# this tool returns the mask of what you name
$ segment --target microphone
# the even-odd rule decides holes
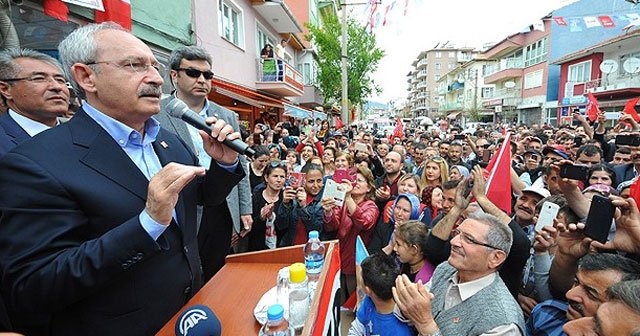
[[[195,112],[189,109],[185,102],[178,98],[174,98],[167,104],[167,113],[172,116],[180,119],[192,126],[209,134],[210,134],[212,130],[211,126],[207,124],[203,118]],[[223,144],[240,154],[243,154],[252,157],[255,155],[255,151],[240,139],[229,140],[228,138],[223,140]]]
[[[193,305],[183,312],[178,318],[176,322],[175,331],[176,336],[221,336],[221,324],[219,320],[210,308],[204,305]]]

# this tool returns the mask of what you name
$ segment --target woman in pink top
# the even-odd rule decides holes
[[[353,184],[347,183],[341,183],[346,193],[344,203],[342,207],[335,206],[334,200],[330,198],[322,199],[321,203],[324,210],[324,225],[325,231],[337,231],[337,235],[340,245],[341,269],[341,279],[344,296],[341,303],[349,297],[356,287],[355,268],[355,244],[356,238],[359,234],[367,246],[378,217],[379,211],[374,201],[375,197],[375,184],[373,175],[368,168],[357,168],[356,180]]]

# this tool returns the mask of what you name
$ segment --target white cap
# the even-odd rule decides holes
[[[543,198],[549,197],[551,195],[549,191],[545,188],[538,186],[534,184],[535,185],[529,186],[527,187],[522,190],[522,192],[531,192],[541,196]]]

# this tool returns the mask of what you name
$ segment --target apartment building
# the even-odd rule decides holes
[[[472,48],[437,47],[433,49],[421,52],[411,65],[415,68],[407,74],[408,80],[408,92],[407,105],[411,107],[411,111],[414,116],[426,116],[435,117],[438,111],[439,99],[437,92],[438,86],[438,81],[441,77],[461,64],[470,60],[476,55]]]

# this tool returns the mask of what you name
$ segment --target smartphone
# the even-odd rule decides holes
[[[491,154],[490,150],[486,149],[484,149],[482,157],[482,161],[485,162],[489,162],[490,158],[491,158]]]
[[[598,195],[594,195],[592,199],[584,231],[585,235],[601,243],[606,243],[614,216],[615,208],[609,198]]]
[[[541,233],[544,226],[552,226],[554,218],[556,218],[558,212],[560,208],[560,206],[554,203],[550,202],[544,202],[540,213],[538,217],[538,220],[535,226],[535,232]]]
[[[618,145],[624,145],[633,146],[635,147],[640,146],[640,136],[638,135],[626,134],[620,134],[616,136],[615,140],[615,144]]]
[[[290,175],[288,185],[294,188],[295,189],[299,188],[300,186],[304,186],[306,178],[306,174],[305,173],[297,172],[292,172]]]
[[[355,149],[356,151],[367,152],[368,150],[368,148],[366,144],[358,142],[356,142],[355,145]]]
[[[583,138],[579,136],[578,136],[574,138],[574,143],[576,147],[580,147],[582,144],[582,142]]]
[[[454,135],[454,140],[465,140],[465,135],[463,134],[458,134]]]
[[[559,176],[562,178],[566,178],[576,180],[583,181],[587,179],[589,167],[585,165],[565,164],[560,167]]]
[[[473,180],[469,178],[468,181],[464,181],[464,186],[463,195],[466,199],[471,193],[473,188]]]
[[[538,160],[540,157],[536,154],[531,154],[530,156],[530,160],[531,159],[535,161],[539,161]]]
[[[346,180],[347,181],[354,182],[356,178],[355,174],[351,174],[348,169],[336,169],[333,175],[332,179],[337,183],[341,183],[345,181]]]

